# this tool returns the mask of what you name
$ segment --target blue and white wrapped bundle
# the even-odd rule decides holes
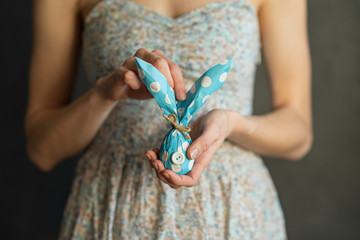
[[[202,107],[210,95],[221,87],[224,83],[231,65],[231,58],[223,63],[215,65],[198,78],[188,92],[186,100],[177,102],[175,96],[173,89],[169,86],[166,78],[152,65],[136,57],[135,56],[138,71],[140,78],[153,96],[162,110],[165,117],[173,127],[166,135],[163,140],[160,149],[160,159],[163,163],[166,169],[172,170],[178,174],[183,175],[189,172],[193,167],[195,160],[189,160],[186,153],[187,147],[193,142],[188,134],[190,129],[187,125],[195,112]]]

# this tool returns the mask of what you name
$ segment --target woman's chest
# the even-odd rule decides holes
[[[107,0],[96,7],[85,20],[85,26],[83,38],[85,51],[91,54],[91,58],[104,59],[102,63],[110,67],[109,71],[121,65],[126,58],[133,56],[137,49],[146,48],[150,50],[159,49],[163,51],[183,69],[187,72],[191,79],[202,71],[222,61],[231,57],[235,60],[248,62],[257,51],[258,45],[258,24],[255,10],[245,0],[227,0],[226,3],[213,2],[179,17],[175,19],[170,18],[155,11],[131,1],[113,0]]]
[[[143,6],[170,18],[175,19],[196,9],[203,7],[215,0],[185,0],[180,1],[168,0],[129,0],[137,4]],[[83,20],[87,18],[86,17],[91,11],[99,2],[105,0],[78,0],[79,4],[79,12]],[[262,0],[247,0],[247,2],[253,6],[257,10]],[[228,0],[216,0],[218,2],[225,2]]]

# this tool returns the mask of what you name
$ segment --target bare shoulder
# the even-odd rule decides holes
[[[258,12],[260,9],[262,5],[265,0],[244,0],[253,6],[256,10]]]
[[[54,0],[34,0],[34,5],[35,9],[37,8],[46,9],[47,11],[51,11],[54,9],[55,9],[59,12],[73,10],[70,12],[74,12],[76,10],[77,6],[79,0],[64,0],[60,1]]]
[[[29,89],[28,112],[32,113],[49,106],[60,106],[68,102],[73,83],[75,72],[79,42],[80,24],[78,20],[77,4],[77,0],[34,0],[33,11],[33,46],[29,76]]]

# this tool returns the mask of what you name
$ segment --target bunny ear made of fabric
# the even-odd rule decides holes
[[[152,65],[144,61],[139,58],[135,57],[137,67],[140,79],[141,79],[147,88],[153,96],[161,109],[162,109],[165,115],[168,116],[171,114],[177,114],[177,110],[176,103],[175,94],[173,90],[169,85],[166,78],[162,74],[161,72]]]
[[[231,66],[231,58],[226,61],[222,63],[218,64],[211,68],[207,71],[198,79],[195,82],[191,88],[187,93],[187,97],[185,101],[179,101],[177,104],[177,109],[179,117],[179,121],[183,126],[187,126],[187,125],[194,113],[204,105],[210,95],[220,88],[224,83],[226,79],[229,70]]]

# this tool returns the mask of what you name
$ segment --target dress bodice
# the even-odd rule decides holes
[[[129,57],[133,56],[138,48],[145,48],[149,50],[160,49],[168,56],[177,63],[182,72],[187,90],[191,87],[194,81],[208,69],[228,58],[232,57],[232,66],[228,75],[226,84],[209,98],[207,102],[194,116],[192,121],[195,121],[197,117],[215,108],[230,109],[245,115],[251,114],[255,68],[260,47],[258,21],[255,9],[246,0],[228,0],[211,2],[201,7],[195,9],[177,18],[168,17],[148,8],[131,1],[119,0],[103,0],[96,5],[85,19],[85,27],[83,33],[83,56],[87,78],[92,83],[97,79],[115,70]],[[126,99],[119,102],[105,122],[96,139],[104,143],[104,138],[108,138],[107,143],[113,142],[119,145],[128,145],[131,149],[131,142],[138,142],[139,138],[143,138],[146,147],[151,147],[145,142],[161,141],[161,138],[169,127],[159,111],[155,99],[145,100]],[[120,143],[123,136],[134,140],[129,143]],[[138,151],[144,151],[141,147]]]

